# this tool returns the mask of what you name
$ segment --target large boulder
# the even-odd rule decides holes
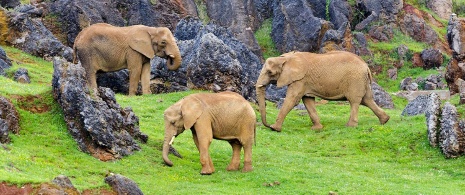
[[[401,19],[400,24],[401,30],[406,34],[413,38],[414,40],[427,43],[431,45],[435,45],[439,41],[439,37],[432,27],[424,20],[421,14],[417,9],[410,5],[406,5],[404,9],[405,13]]]
[[[0,45],[0,76],[4,76],[5,74],[6,69],[9,69],[11,66],[12,65],[11,61],[6,54],[6,53]]]
[[[62,108],[68,128],[68,130],[77,143],[80,149],[103,161],[118,159],[131,154],[136,151],[141,149],[135,140],[135,138],[145,143],[149,137],[140,131],[138,125],[139,120],[130,107],[122,109],[116,101],[112,90],[100,87],[96,93],[95,97],[91,96],[88,88],[86,87],[85,72],[83,68],[80,64],[72,64],[60,58],[55,58],[53,63],[54,65],[54,72],[52,82],[54,97]]]
[[[430,49],[426,49],[421,52],[421,57],[424,64],[423,67],[423,69],[430,69],[437,68],[441,66],[443,62],[443,56],[440,50],[439,49],[435,49],[431,48]]]
[[[248,49],[254,52],[258,56],[262,56],[261,48],[255,38],[254,33],[259,27],[261,22],[254,4],[252,0],[207,0],[206,3],[207,12],[211,22],[216,24],[227,28],[231,31],[235,38],[247,45]]]
[[[0,143],[9,143],[10,141],[9,134],[10,132],[16,134],[18,134],[20,130],[19,121],[20,119],[19,114],[10,100],[4,97],[0,96]]]
[[[167,60],[157,58],[152,61],[152,73],[154,77],[162,82],[175,83],[182,86],[186,86],[192,89],[203,89],[217,91],[223,91],[227,90],[237,92],[252,102],[255,98],[255,83],[262,65],[259,58],[253,52],[249,50],[245,44],[234,38],[228,29],[212,24],[205,25],[199,20],[190,17],[182,20],[178,23],[175,33],[182,57],[182,66],[176,71],[168,71],[165,65]]]
[[[427,0],[426,2],[426,6],[439,16],[440,18],[444,19],[448,19],[452,12],[453,5],[452,0]]]
[[[315,12],[326,10],[324,4],[317,4],[313,10],[311,5],[304,1],[286,0],[282,0],[280,1],[274,1],[273,8],[273,17],[271,37],[276,46],[277,50],[282,53],[284,53],[295,50],[302,51],[308,51],[315,52],[320,50],[320,39],[329,29],[333,29],[331,23],[315,16]]]
[[[19,5],[21,4],[20,0],[3,0],[1,1],[0,2],[0,6],[8,9],[13,8],[14,8]]]
[[[465,19],[460,19],[455,16],[457,15],[451,15],[447,29],[447,38],[449,45],[453,52],[453,55],[448,64],[446,68],[445,79],[452,95],[456,93],[460,93],[460,89],[458,79],[465,80],[465,36]]]
[[[394,104],[391,96],[380,86],[375,82],[372,82],[371,86],[372,88],[374,101],[375,101],[377,105],[383,108],[392,109],[394,108]]]
[[[446,102],[442,110],[441,120],[441,125],[439,135],[439,145],[446,158],[453,158],[457,157],[461,155],[465,152],[465,123],[463,120],[459,121],[458,114],[456,109],[453,105],[448,102]]]
[[[72,60],[72,49],[64,45],[45,27],[40,18],[35,18],[31,17],[28,13],[24,13],[18,12],[13,11],[8,13],[9,18],[10,18],[8,26],[9,26],[9,34],[7,42],[15,47],[20,49],[27,53],[37,56],[41,57],[48,58],[56,56],[61,56],[70,61]]]
[[[429,101],[429,97],[426,95],[418,95],[414,100],[410,101],[404,109],[401,114],[403,116],[412,116],[416,115],[423,114],[425,113],[428,107]]]
[[[435,93],[430,93],[432,94],[428,95],[427,106],[425,113],[426,122],[427,126],[427,130],[429,142],[432,147],[437,147],[439,142],[438,139],[440,123],[441,106],[441,102],[439,96]]]
[[[126,195],[143,195],[143,193],[135,182],[128,178],[119,174],[116,174],[110,173],[110,175],[105,178],[105,183],[109,184],[112,188],[117,194]]]

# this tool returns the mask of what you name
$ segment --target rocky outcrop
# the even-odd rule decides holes
[[[19,122],[20,119],[19,114],[10,100],[4,97],[0,96],[0,143],[9,143],[10,141],[9,135],[10,133],[19,134],[20,129]]]
[[[11,66],[12,65],[11,61],[6,54],[6,53],[0,45],[0,76],[4,76],[5,74],[6,69],[9,69]]]
[[[453,5],[452,0],[430,0],[426,1],[426,6],[443,19],[448,19],[452,12]]]
[[[55,56],[60,56],[70,61],[72,60],[72,49],[63,45],[49,30],[45,27],[40,18],[35,18],[31,17],[28,13],[24,13],[18,12],[13,11],[8,13],[10,19],[9,24],[9,34],[7,42],[15,47],[20,49],[27,53],[48,59]]]
[[[176,71],[168,71],[165,65],[166,60],[158,58],[152,60],[152,73],[159,82],[166,83],[164,82],[188,87],[192,89],[203,89],[217,91],[223,91],[227,90],[237,92],[247,99],[251,100],[255,100],[255,83],[262,65],[259,58],[253,52],[248,49],[246,45],[231,36],[231,32],[227,29],[213,24],[204,25],[201,21],[193,18],[185,18],[178,23],[177,28],[174,34],[178,40],[178,44],[182,57],[182,66]]]
[[[428,97],[426,107],[425,113],[427,129],[428,136],[429,142],[432,147],[437,147],[439,142],[438,143],[439,130],[440,122],[441,104],[439,96],[435,93],[431,93],[431,94],[426,97]]]
[[[465,35],[465,19],[458,19],[455,14],[451,15],[447,29],[447,38],[449,45],[453,52],[452,58],[450,60],[446,68],[445,79],[452,95],[456,93],[462,93],[460,85],[460,80],[465,80]]]
[[[220,26],[225,27],[231,31],[235,38],[247,45],[248,49],[254,52],[257,56],[261,57],[262,55],[261,49],[256,39],[255,38],[254,33],[259,27],[261,22],[260,17],[257,17],[258,13],[252,0],[207,0],[206,3],[207,12],[211,22]]]
[[[463,120],[459,122],[458,118],[458,114],[456,108],[447,101],[442,109],[442,113],[440,121],[441,121],[441,125],[439,135],[439,145],[442,151],[447,158],[453,158],[457,157],[461,155],[465,152],[465,124]]]
[[[410,5],[406,5],[404,9],[406,13],[403,16],[403,18],[401,18],[400,25],[402,32],[403,32],[411,37],[415,40],[420,42],[424,42],[430,44],[430,45],[434,45],[438,42],[439,38],[437,34],[433,29],[432,27],[427,24],[427,23],[419,13],[417,9]]]
[[[54,65],[54,71],[52,83],[54,97],[62,108],[69,132],[76,141],[80,149],[103,161],[118,159],[131,154],[136,151],[141,149],[134,139],[137,139],[145,143],[149,137],[140,131],[138,125],[139,120],[130,107],[122,109],[117,103],[114,96],[114,92],[107,88],[100,87],[96,93],[95,97],[91,97],[90,93],[86,86],[86,82],[84,78],[85,72],[80,64],[72,64],[60,58],[55,58],[53,63]]]
[[[140,189],[136,183],[130,179],[119,174],[115,174],[111,173],[110,175],[105,178],[105,183],[109,184],[112,188],[117,194],[143,195],[142,191]]]

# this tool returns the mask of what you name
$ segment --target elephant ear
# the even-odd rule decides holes
[[[134,50],[142,54],[148,58],[152,59],[153,58],[155,54],[154,49],[152,46],[152,41],[151,36],[146,30],[139,28],[131,33],[131,37],[129,41],[129,46]]]
[[[302,60],[298,57],[294,55],[292,56],[281,56],[286,59],[282,65],[282,71],[277,81],[277,86],[278,88],[289,85],[290,84],[295,81],[301,80],[305,76],[306,72],[304,68],[304,64]]]
[[[203,112],[203,109],[202,102],[198,99],[194,97],[187,97],[183,100],[184,102],[181,107],[181,112],[184,122],[184,128],[186,129],[190,129],[196,122]]]

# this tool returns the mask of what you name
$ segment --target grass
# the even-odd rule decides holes
[[[280,55],[279,51],[276,49],[274,44],[271,38],[272,24],[272,19],[268,19],[263,22],[263,23],[261,27],[255,32],[255,36],[259,45],[260,45],[261,49],[262,50],[264,59],[266,59],[270,57],[274,57]]]
[[[392,118],[386,125],[380,125],[377,119],[367,107],[360,107],[359,126],[355,128],[344,127],[349,115],[349,106],[347,102],[331,102],[317,106],[317,111],[325,128],[320,131],[310,130],[311,123],[306,111],[292,110],[287,117],[281,133],[274,132],[257,123],[257,140],[253,150],[253,161],[254,171],[249,173],[229,172],[225,170],[231,158],[231,148],[227,142],[215,140],[210,147],[210,151],[216,171],[213,175],[203,176],[199,174],[201,168],[198,153],[189,130],[177,137],[173,146],[185,157],[181,159],[169,155],[175,166],[169,167],[164,165],[161,155],[161,147],[164,134],[163,111],[181,98],[196,91],[130,97],[120,94],[116,95],[117,102],[123,107],[131,106],[140,120],[140,130],[150,136],[147,144],[139,143],[142,150],[120,160],[109,162],[102,162],[79,150],[76,143],[68,133],[61,109],[53,99],[51,84],[53,68],[51,63],[25,54],[14,48],[3,47],[15,64],[8,72],[8,78],[0,77],[0,95],[9,97],[19,112],[21,129],[19,135],[10,135],[13,142],[0,146],[0,181],[21,185],[28,183],[38,185],[43,182],[49,182],[55,177],[61,174],[69,177],[74,185],[81,191],[87,189],[110,188],[104,182],[105,177],[109,172],[121,174],[136,182],[145,194],[164,194],[168,191],[173,194],[325,194],[332,191],[342,194],[461,194],[465,189],[463,179],[465,175],[464,158],[446,159],[439,149],[430,147],[428,142],[424,116],[402,117],[400,114],[407,103],[404,99],[393,97],[396,108],[386,111]],[[28,68],[32,84],[19,84],[10,79],[14,70],[22,67]],[[23,108],[24,104],[47,104],[51,108],[45,113],[35,113]],[[385,52],[393,49],[394,45],[385,44],[375,56],[376,63],[385,63]],[[411,69],[407,67],[399,71],[399,78],[408,75],[414,76],[428,74],[419,69]],[[398,85],[399,81],[383,80],[379,84],[391,93],[398,90],[393,86]],[[268,122],[274,121],[278,112],[272,103],[268,103]],[[17,96],[25,97],[29,96],[42,97],[40,102],[25,102]],[[455,97],[451,101],[455,102],[459,99]],[[258,106],[251,104],[256,110]]]

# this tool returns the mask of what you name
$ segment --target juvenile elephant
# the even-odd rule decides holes
[[[252,148],[255,138],[255,130],[256,116],[254,111],[250,104],[239,94],[232,92],[223,92],[215,94],[205,93],[193,94],[185,97],[165,110],[164,114],[165,128],[165,133],[162,156],[164,161],[168,166],[174,165],[168,158],[169,149],[175,137],[182,133],[186,129],[191,129],[194,141],[199,151],[202,168],[200,174],[212,174],[215,170],[209,152],[209,146],[213,139],[225,140],[229,142],[233,150],[232,158],[227,170],[239,170],[241,149],[244,148],[244,165],[242,171],[245,172],[252,171]]]
[[[278,57],[272,57],[267,59],[261,71],[256,83],[256,90],[260,113],[264,125],[276,131],[281,131],[283,121],[291,109],[302,99],[313,123],[312,129],[319,129],[323,128],[315,108],[315,97],[330,100],[348,100],[351,107],[350,118],[345,126],[357,126],[358,122],[358,109],[360,104],[364,105],[371,109],[378,118],[381,124],[385,124],[390,118],[374,101],[371,87],[372,77],[371,73],[366,63],[358,56],[350,52],[338,51],[321,54],[317,54],[306,52],[292,52],[284,54]],[[265,92],[266,86],[272,81],[277,81],[277,87],[288,86],[285,100],[274,125],[269,125],[266,120]]]
[[[181,64],[181,56],[175,39],[170,30],[165,27],[150,27],[141,25],[137,25],[124,27],[116,27],[109,24],[102,23],[98,23],[90,26],[81,31],[76,38],[74,45],[74,63],[77,63],[77,57],[80,60],[86,72],[87,82],[89,88],[94,91],[97,89],[96,74],[99,71],[107,72],[120,70],[126,68],[129,70],[129,95],[135,95],[137,90],[139,81],[141,81],[142,89],[143,94],[150,94],[150,72],[151,70],[150,61],[155,55],[167,59],[167,66],[169,70],[175,70],[179,68]]]

